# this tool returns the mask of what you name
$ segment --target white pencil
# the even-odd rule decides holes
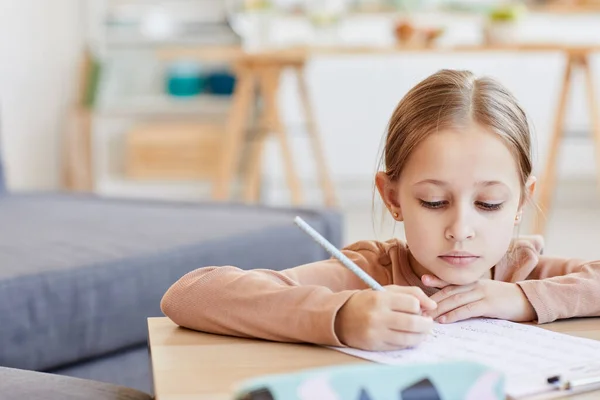
[[[309,225],[301,218],[297,216],[294,221],[300,228],[310,236],[330,254],[337,259],[347,268],[354,273],[370,287],[374,290],[381,291],[385,290],[382,286],[340,251]]]

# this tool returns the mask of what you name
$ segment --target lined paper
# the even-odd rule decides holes
[[[471,361],[481,363],[504,373],[506,377],[506,393],[512,397],[516,398],[547,391],[553,388],[546,382],[548,376],[559,375],[567,379],[574,377],[596,376],[600,374],[600,341],[576,337],[554,332],[533,326],[492,319],[474,319],[450,324],[435,324],[433,331],[425,341],[416,347],[397,351],[373,352],[347,348],[330,347],[341,352],[380,363],[395,365],[455,361]]]

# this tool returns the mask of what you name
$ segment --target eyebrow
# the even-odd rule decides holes
[[[426,179],[415,183],[415,185],[426,184],[433,184],[435,185],[444,187],[449,185],[448,183],[443,181],[432,179]],[[486,181],[479,181],[475,183],[475,186],[482,186],[487,187],[491,186],[500,185],[507,186],[507,185],[500,181],[494,180],[490,180]]]

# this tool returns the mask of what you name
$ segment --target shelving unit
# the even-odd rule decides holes
[[[210,136],[217,121],[224,125],[231,105],[231,96],[203,94],[191,97],[175,97],[166,92],[166,68],[171,60],[162,60],[159,53],[173,47],[222,45],[239,46],[239,38],[227,24],[226,2],[218,0],[173,0],[169,1],[131,0],[87,0],[85,4],[86,38],[86,53],[82,57],[80,94],[69,115],[68,126],[64,138],[64,185],[66,189],[104,194],[130,196],[136,194],[155,197],[174,186],[187,187],[187,193],[197,193],[195,185],[202,186],[205,182],[190,179],[185,175],[152,179],[150,174],[143,180],[132,179],[127,173],[127,146],[134,142],[126,140],[128,133],[135,129],[138,140],[141,136],[139,126],[151,128],[154,123],[164,124],[174,120],[173,129],[183,129],[189,135],[194,126],[200,135],[205,123],[211,127]],[[204,71],[229,68],[228,62],[208,59],[201,64]],[[94,89],[94,62],[101,66]],[[172,140],[178,140],[182,135],[172,134]],[[215,162],[213,157],[206,162]]]

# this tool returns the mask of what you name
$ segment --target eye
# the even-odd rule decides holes
[[[480,202],[475,202],[476,206],[480,208],[481,210],[486,211],[497,211],[501,209],[503,205],[503,203],[495,203],[497,204],[492,203]]]
[[[438,209],[442,208],[449,203],[446,201],[440,201],[430,202],[422,200],[419,200],[420,203],[423,207],[431,209]]]

